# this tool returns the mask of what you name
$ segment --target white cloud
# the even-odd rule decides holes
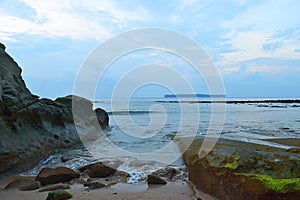
[[[300,42],[297,35],[292,36],[288,38],[284,37],[279,37],[278,33],[283,31],[285,36],[288,36],[289,32],[300,27],[300,18],[298,8],[299,1],[264,1],[258,5],[250,7],[244,12],[236,17],[232,20],[224,22],[222,26],[223,29],[229,31],[229,34],[224,35],[223,38],[226,39],[231,46],[234,52],[225,53],[223,54],[225,62],[239,62],[260,57],[268,57],[299,58],[300,54],[294,51],[298,47],[300,46]],[[264,48],[268,44],[273,44],[281,44],[270,50]]]
[[[240,71],[240,67],[228,67],[221,69],[221,74],[224,75],[230,74],[236,72]]]
[[[245,72],[252,73],[258,72],[269,73],[275,73],[279,72],[287,67],[273,66],[251,66],[247,68],[246,68]]]
[[[147,20],[151,17],[147,10],[140,6],[133,7],[128,10],[119,7],[111,1],[107,0],[95,1],[89,0],[71,1],[60,1],[56,0],[46,1],[24,0],[22,1],[36,11],[34,20],[24,19],[14,16],[13,13],[9,13],[5,12],[4,8],[0,9],[0,15],[1,19],[0,24],[0,40],[11,40],[15,35],[22,34],[41,35],[49,37],[67,37],[75,39],[86,39],[91,38],[99,40],[106,39],[114,33],[127,28],[129,22]]]
[[[200,1],[194,0],[183,0],[181,1],[180,10],[183,10],[187,8],[189,9],[193,8],[193,12],[198,11],[202,9],[207,7],[212,4],[215,0],[204,0]]]

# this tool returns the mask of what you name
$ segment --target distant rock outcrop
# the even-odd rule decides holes
[[[33,165],[46,156],[49,151],[59,148],[68,147],[80,143],[80,140],[76,131],[72,109],[72,101],[80,102],[84,104],[84,109],[83,111],[85,115],[90,115],[89,121],[82,123],[87,126],[96,122],[100,122],[100,125],[92,130],[98,132],[100,127],[104,128],[108,126],[108,115],[104,110],[98,109],[96,113],[93,111],[91,102],[83,98],[74,96],[70,96],[59,98],[54,101],[44,98],[41,99],[37,96],[31,93],[25,84],[21,76],[21,69],[18,65],[5,51],[5,46],[0,43],[0,176],[8,173],[21,171]]]

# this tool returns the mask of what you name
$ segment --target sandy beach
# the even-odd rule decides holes
[[[137,184],[132,184],[118,183],[114,185],[107,187],[99,189],[88,191],[86,189],[82,184],[74,184],[70,186],[72,187],[66,191],[70,192],[73,196],[73,200],[108,200],[121,199],[125,200],[140,199],[167,199],[174,200],[172,199],[185,200],[194,200],[198,198],[209,200],[214,199],[210,197],[210,196],[200,192],[195,193],[195,191],[191,188],[189,183],[180,180],[175,182],[169,182],[165,185],[149,185],[145,183]],[[30,191],[21,191],[17,188],[11,189],[4,189],[7,184],[19,177],[16,176],[0,179],[0,199],[11,200],[43,200],[47,198],[48,192],[39,192],[38,190]],[[28,179],[34,179],[34,177],[28,177]],[[44,187],[40,188],[43,189]]]

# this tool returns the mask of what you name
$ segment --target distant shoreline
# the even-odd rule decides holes
[[[235,104],[242,104],[259,103],[281,103],[285,104],[296,103],[300,103],[300,99],[284,99],[286,100],[280,99],[276,99],[278,100],[230,100],[226,101],[220,100],[219,101],[217,100],[207,101],[209,100],[201,101],[190,101],[186,100],[180,101],[175,100],[157,101],[155,102],[162,103],[218,103]]]
[[[212,95],[208,94],[167,94],[163,96],[165,97],[163,98],[225,98],[226,96],[227,95],[219,94]]]

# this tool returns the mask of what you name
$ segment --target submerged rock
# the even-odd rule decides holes
[[[149,174],[147,178],[148,185],[149,184],[167,184],[167,182],[163,179],[159,177],[158,176],[153,174]]]
[[[43,168],[40,172],[36,178],[37,181],[41,181],[39,182],[43,185],[52,184],[63,182],[68,182],[73,179],[75,178],[79,178],[80,174],[77,172],[71,169],[64,167],[59,167],[54,169],[50,168]]]
[[[71,194],[68,192],[64,190],[60,189],[53,191],[48,193],[47,199],[45,200],[64,200],[69,199],[73,197],[72,194]]]
[[[104,110],[100,109],[94,112],[92,102],[84,98],[73,96],[69,96],[58,98],[54,101],[46,98],[40,98],[30,92],[21,76],[22,70],[14,60],[5,51],[5,46],[0,43],[0,173],[2,176],[6,174],[20,172],[33,166],[46,156],[48,152],[55,149],[68,147],[80,143],[81,141],[77,133],[74,121],[75,120],[85,132],[86,136],[98,134],[102,131],[100,127],[104,128],[108,126],[109,119],[107,114]],[[78,116],[73,117],[72,103],[75,103],[80,108],[76,110]]]
[[[263,199],[297,199],[300,195],[300,155],[295,153],[290,153],[284,149],[261,145],[220,139],[211,152],[201,159],[198,152],[204,139],[196,139],[189,149],[183,154],[183,158],[188,170],[189,178],[199,190],[203,191],[212,195],[219,199],[231,200],[238,199],[250,200]]]

